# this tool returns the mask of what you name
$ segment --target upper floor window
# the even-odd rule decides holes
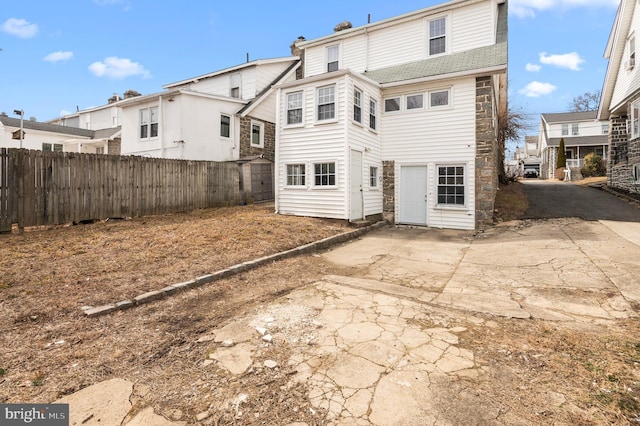
[[[429,21],[429,55],[434,55],[441,54],[446,52],[446,19],[447,18],[443,17],[435,20]]]
[[[429,106],[433,108],[434,107],[445,107],[450,106],[450,90],[446,89],[448,90],[443,90],[433,91],[429,93]]]
[[[399,96],[394,98],[384,99],[384,108],[385,112],[392,112],[399,111],[400,109],[400,100]]]
[[[602,134],[605,135],[609,133],[609,123],[603,123],[602,126]]]
[[[369,125],[370,129],[375,130],[376,130],[377,122],[377,102],[374,100],[370,100],[369,119]]]
[[[339,70],[339,45],[335,45],[327,47],[327,72],[331,72]]]
[[[158,107],[151,107],[151,108],[140,109],[140,139],[155,137],[159,136],[158,135]]]
[[[640,120],[640,100],[639,100],[632,103],[631,108],[631,139],[634,139],[640,136],[640,129],[639,124],[640,126],[639,118]]]
[[[230,78],[230,97],[235,98],[240,98],[240,90],[241,76],[238,72],[237,74],[232,74]]]
[[[302,123],[302,118],[303,92],[296,92],[287,94],[287,125],[298,124]]]
[[[353,120],[359,123],[363,122],[362,121],[362,92],[356,89],[354,91],[354,103]]]
[[[251,146],[258,147],[264,147],[264,124],[256,121],[251,121]]]
[[[579,134],[579,123],[572,123],[571,126],[572,136],[578,136]]]
[[[231,137],[230,136],[230,128],[231,120],[230,116],[222,114],[220,120],[220,136],[227,138]]]
[[[627,64],[626,69],[629,70],[633,69],[635,66],[635,36],[632,36],[629,40],[628,45],[628,49],[629,51],[628,56],[628,60]]]
[[[409,110],[418,109],[422,109],[424,105],[424,95],[422,94],[418,94],[414,95],[410,95],[406,96],[406,109]]]
[[[562,128],[561,132],[562,136],[565,136],[569,135],[569,124],[562,124]]]
[[[335,118],[335,86],[329,86],[329,87],[318,88],[318,93],[317,118],[319,121],[333,119]]]

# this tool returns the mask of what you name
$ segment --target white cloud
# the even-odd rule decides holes
[[[34,37],[37,33],[38,29],[38,25],[29,23],[27,20],[19,18],[10,18],[5,21],[1,27],[3,31],[9,34],[22,38],[29,38]]]
[[[573,52],[565,54],[559,55],[549,55],[545,52],[541,52],[539,56],[540,56],[540,62],[544,64],[551,65],[561,68],[565,68],[576,71],[581,70],[580,65],[586,61],[580,57],[580,56],[577,52]]]
[[[519,90],[519,93],[524,95],[527,97],[534,97],[536,98],[541,96],[550,94],[558,88],[550,83],[544,83],[536,81],[533,81],[523,88],[524,89]]]
[[[55,62],[66,61],[72,58],[73,56],[73,52],[67,51],[57,51],[59,52],[54,52],[47,55],[42,59],[45,61],[54,63]]]
[[[534,18],[537,12],[542,12],[550,9],[563,10],[582,7],[596,8],[601,7],[606,7],[617,8],[620,2],[619,0],[511,0],[509,3],[509,13],[521,18]]]
[[[144,78],[150,78],[151,76],[149,72],[141,65],[126,58],[108,57],[102,62],[95,62],[89,66],[89,70],[95,75],[99,77],[106,77],[114,79],[123,79],[130,76],[134,76],[138,75]]]
[[[527,63],[525,67],[526,71],[531,72],[538,72],[541,70],[541,66],[539,65],[528,63]]]

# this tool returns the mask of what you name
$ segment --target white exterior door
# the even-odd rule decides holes
[[[350,212],[349,219],[354,220],[363,219],[363,183],[362,154],[360,151],[351,150],[350,157]]]
[[[400,171],[399,211],[398,218],[398,222],[406,224],[427,225],[427,166],[401,166]]]

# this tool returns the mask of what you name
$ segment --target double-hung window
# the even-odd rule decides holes
[[[317,99],[318,103],[317,108],[317,117],[318,121],[329,120],[335,118],[335,86],[330,86],[328,87],[319,88],[317,94]]]
[[[335,162],[329,162],[327,163],[320,163],[314,164],[314,186],[336,186],[336,177]]]
[[[353,115],[353,120],[359,123],[363,122],[362,121],[362,92],[356,89],[354,91],[354,98],[353,102],[354,106]]]
[[[629,51],[627,70],[632,70],[635,66],[635,36],[632,36],[629,40],[629,45],[628,43]]]
[[[326,48],[327,58],[327,72],[331,72],[339,70],[339,45],[333,45]]]
[[[561,133],[562,136],[568,136],[569,134],[569,124],[562,124],[562,128]]]
[[[251,120],[251,146],[260,148],[264,147],[264,123]]]
[[[302,186],[306,185],[305,170],[305,164],[288,164],[286,171],[286,186]]]
[[[222,114],[220,117],[220,136],[225,138],[229,138],[230,136],[230,131],[231,117],[227,115]]]
[[[631,139],[639,138],[640,134],[640,100],[639,100],[632,103],[631,108]]]
[[[140,109],[140,138],[142,139],[154,137],[158,137],[158,107],[151,107],[151,108]]]
[[[375,130],[376,130],[377,126],[377,102],[374,100],[370,100],[369,117],[369,125],[370,129]]]
[[[579,134],[579,123],[572,123],[571,128],[572,126],[572,136],[578,136]]]
[[[456,166],[438,166],[438,176],[437,199],[437,203],[440,205],[444,205],[461,206],[465,205],[465,167],[460,165]]]
[[[287,125],[299,124],[302,123],[303,116],[302,114],[303,96],[303,92],[296,92],[294,93],[289,93],[286,98],[287,102]]]
[[[446,17],[441,18],[429,21],[429,56],[441,54],[446,52]]]
[[[370,188],[377,188],[378,186],[378,167],[371,166],[370,169],[370,175],[369,173],[370,181]]]

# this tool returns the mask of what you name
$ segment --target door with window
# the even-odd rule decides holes
[[[398,222],[404,224],[427,225],[427,166],[400,166],[399,208]]]

